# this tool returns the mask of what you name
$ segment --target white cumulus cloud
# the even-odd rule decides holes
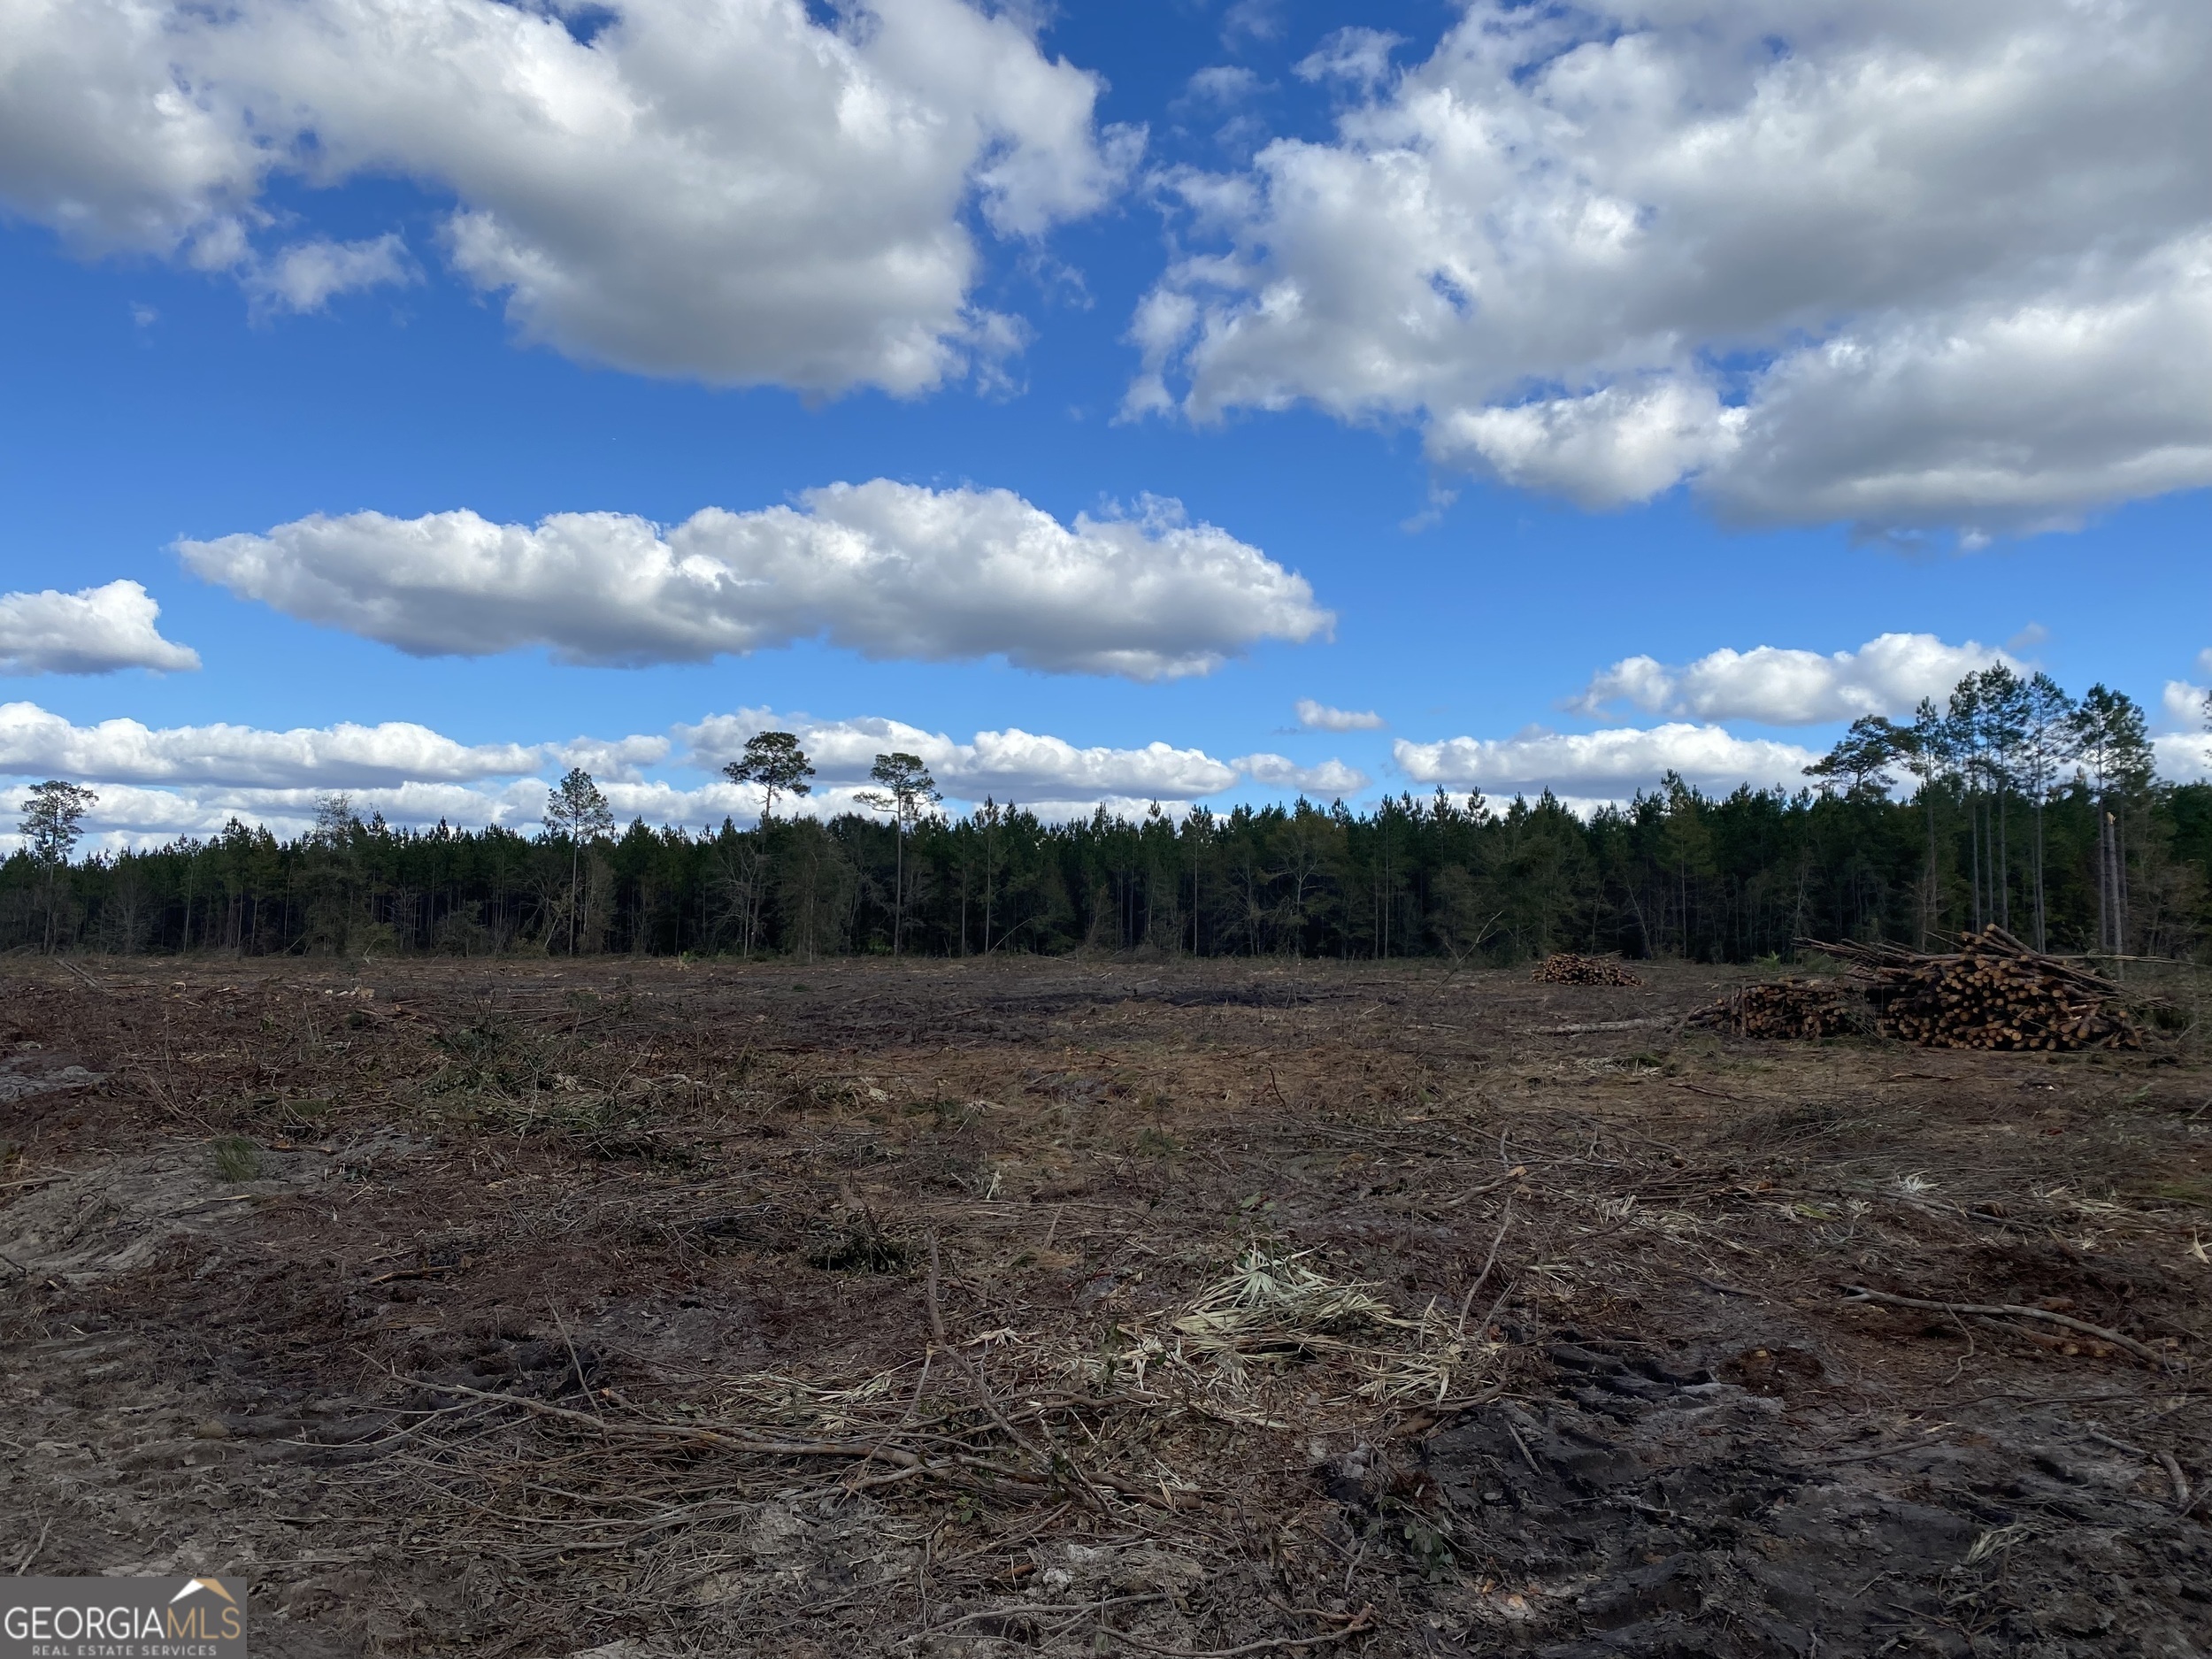
[[[229,724],[154,729],[135,719],[116,718],[81,726],[28,702],[0,703],[0,775],[56,776],[96,783],[196,782],[282,789],[347,789],[421,781],[448,781],[526,772],[541,764],[538,749],[513,744],[463,745],[417,724],[391,723],[273,731]]]
[[[1381,729],[1387,724],[1379,714],[1373,711],[1348,710],[1324,704],[1314,699],[1302,698],[1294,704],[1297,718],[1302,728],[1342,733],[1347,732]]]
[[[136,666],[166,672],[196,670],[202,665],[196,651],[162,637],[157,626],[160,608],[139,582],[120,580],[73,593],[49,590],[0,594],[0,674],[99,674]]]
[[[1297,791],[1302,795],[1331,798],[1355,794],[1372,781],[1366,773],[1334,757],[1313,766],[1302,766],[1287,757],[1273,753],[1256,753],[1237,758],[1229,764],[1256,782],[1268,787]]]
[[[1687,479],[1724,518],[1755,523],[1846,521],[1880,535],[1953,530],[1969,540],[2070,524],[2105,504],[2212,483],[2212,188],[2211,11],[2197,0],[1598,0],[1573,9],[1471,0],[1430,57],[1344,111],[1330,141],[1277,140],[1240,173],[1171,176],[1190,219],[1191,248],[1141,304],[1133,334],[1146,359],[1127,401],[1133,412],[1178,405],[1195,419],[1308,401],[1346,419],[1415,419],[1437,459],[1597,506],[1642,500]]]
[[[266,304],[299,312],[317,311],[337,295],[386,285],[404,286],[418,279],[401,238],[395,233],[360,242],[342,242],[317,238],[286,248],[247,276],[248,288]]]
[[[749,737],[764,729],[792,730],[817,768],[823,787],[864,787],[876,755],[896,751],[916,754],[929,767],[941,790],[957,802],[979,803],[987,797],[1029,806],[1040,802],[1091,803],[1110,798],[1187,801],[1222,792],[1238,781],[1237,770],[1196,749],[1179,749],[1158,741],[1139,748],[1077,747],[1061,739],[1013,729],[979,732],[965,743],[900,721],[878,717],[828,721],[783,716],[761,708],[718,716],[675,730],[702,765],[717,766],[738,755]]]
[[[2182,680],[2169,680],[2163,687],[2158,724],[2166,729],[2152,737],[2158,775],[2173,781],[2186,783],[2212,781],[2212,694],[2204,687]],[[2197,665],[2201,672],[2212,677],[2212,649],[2200,654]]]
[[[1717,726],[1674,722],[1646,729],[1618,728],[1587,733],[1560,733],[1534,729],[1504,739],[1453,738],[1426,744],[1398,740],[1392,748],[1398,767],[1417,782],[1478,788],[1493,794],[1533,794],[1546,789],[1577,801],[1621,799],[1656,786],[1669,771],[1701,788],[1726,793],[1738,786],[1802,787],[1802,768],[1819,757],[1816,751],[1788,743],[1739,737]]]
[[[598,780],[633,784],[641,782],[643,769],[663,762],[673,748],[670,738],[659,735],[633,735],[611,741],[581,737],[545,746],[545,753],[560,769],[582,768]]]
[[[252,240],[274,218],[262,200],[273,180],[319,188],[368,175],[405,176],[454,204],[441,229],[445,257],[467,282],[503,300],[518,334],[586,360],[717,383],[774,383],[828,394],[866,384],[916,394],[1014,342],[1018,329],[969,303],[979,265],[970,212],[1002,237],[1026,238],[1101,205],[1134,163],[1142,135],[1095,127],[1096,78],[1039,50],[1024,7],[984,7],[954,0],[875,0],[821,17],[803,0],[617,0],[593,28],[578,8],[466,0],[0,0],[0,200],[82,251],[178,254],[204,269],[237,269],[284,303],[309,309],[342,288],[394,278],[396,248],[312,242],[265,263]]]
[[[1404,43],[1403,36],[1366,27],[1346,27],[1331,33],[1314,50],[1294,65],[1294,73],[1308,81],[1343,81],[1367,92],[1390,76],[1392,51]]]
[[[875,658],[964,660],[999,656],[1023,668],[1157,679],[1206,672],[1264,639],[1308,640],[1331,626],[1305,580],[1218,528],[1185,523],[1171,503],[1151,503],[1139,519],[1076,518],[1071,527],[1006,490],[932,490],[883,480],[808,491],[802,505],[739,513],[709,508],[668,531],[634,515],[559,513],[532,526],[492,523],[466,510],[403,520],[372,512],[306,518],[267,532],[179,544],[195,572],[302,619],[342,628],[419,655],[483,655],[543,644],[565,661],[607,664],[695,661],[818,638]]]
[[[2163,726],[2174,731],[2189,731],[2204,727],[2208,712],[2208,694],[2206,688],[2185,680],[2168,680],[2163,687],[2161,707]]]
[[[1569,707],[1598,717],[1623,700],[1650,714],[1682,715],[1705,721],[1742,719],[1784,726],[1851,720],[1865,715],[1907,716],[1924,697],[1941,703],[1962,678],[1995,664],[2021,666],[2005,653],[1970,641],[1954,646],[1932,634],[1888,633],[1854,650],[1827,654],[1763,646],[1747,651],[1722,649],[1683,666],[1670,667],[1647,656],[1629,657],[1598,672]]]
[[[1724,458],[1737,443],[1744,411],[1724,408],[1713,388],[1663,376],[1641,386],[1609,386],[1583,396],[1542,399],[1511,406],[1452,410],[1439,416],[1428,432],[1427,447],[1433,458],[1471,469],[1484,465],[1506,482],[1569,497],[1587,507],[1606,508],[1642,500],[1668,488],[1687,473]]]

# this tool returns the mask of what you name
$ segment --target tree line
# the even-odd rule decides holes
[[[1924,703],[1911,722],[1862,718],[1800,787],[1707,794],[1677,778],[1583,819],[1548,794],[1494,804],[1478,794],[1398,795],[1362,811],[1312,803],[1052,822],[998,802],[952,817],[918,757],[879,756],[862,810],[824,818],[778,810],[810,792],[813,767],[791,733],[761,733],[725,772],[763,790],[764,810],[753,828],[618,827],[589,774],[574,770],[550,792],[542,831],[396,827],[327,795],[311,830],[288,841],[234,819],[219,834],[146,849],[73,856],[94,793],[62,780],[36,786],[23,804],[23,847],[0,865],[0,949],[262,955],[712,955],[799,957],[867,954],[977,956],[1092,950],[1505,963],[1565,949],[1724,962],[1786,955],[1802,935],[1931,944],[1991,922],[2021,930],[2046,949],[2093,954],[2185,956],[2212,927],[2212,786],[2160,780],[2139,707],[2100,686],[2076,702],[2042,675],[2023,678],[2001,666],[1967,678],[1943,704]]]

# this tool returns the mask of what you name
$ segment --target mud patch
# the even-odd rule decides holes
[[[1548,1659],[1596,1659],[1597,1655],[1971,1654],[1989,1649],[2029,1655],[2196,1655],[2207,1624],[2189,1600],[2212,1601],[2212,1551],[2204,1531],[2162,1501],[2145,1457],[2116,1457],[2048,1409],[2026,1413],[1996,1433],[1909,1419],[1891,1425],[1875,1445],[1808,1456],[1841,1426],[1822,1412],[1793,1413],[1778,1399],[1648,1361],[1600,1362],[1571,1348],[1552,1398],[1486,1408],[1428,1441],[1422,1463],[1484,1588],[1465,1632],[1471,1646],[1509,1640]]]

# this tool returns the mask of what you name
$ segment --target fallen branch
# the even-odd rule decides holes
[[[995,1618],[1011,1621],[1026,1616],[1074,1614],[1080,1616],[1097,1613],[1105,1608],[1171,1600],[1169,1593],[1162,1592],[1124,1595],[1080,1603],[1018,1603],[1008,1607],[978,1609],[927,1627],[927,1634],[938,1634],[968,1624]]]
[[[1465,1188],[1459,1196],[1446,1202],[1440,1208],[1448,1210],[1458,1208],[1474,1196],[1482,1194],[1525,1178],[1528,1170],[1525,1164],[1510,1168],[1505,1174]]]
[[[653,1422],[603,1421],[591,1415],[512,1394],[482,1391],[456,1383],[402,1377],[401,1380],[432,1392],[450,1393],[522,1408],[532,1415],[564,1422],[609,1436],[715,1448],[753,1455],[806,1457],[846,1457],[891,1463],[907,1477],[924,1475],[949,1479],[972,1469],[997,1477],[996,1488],[1002,1494],[1028,1497],[1048,1495],[1048,1489],[986,1459],[961,1454],[935,1463],[910,1451],[863,1441],[813,1440],[767,1440],[735,1435],[701,1425]]]
[[[370,1286],[396,1281],[430,1279],[460,1271],[458,1263],[450,1263],[442,1265],[410,1268],[388,1271],[371,1278],[366,1282]]]
[[[1849,1299],[1947,1313],[2032,1319],[2056,1325],[2124,1348],[2146,1363],[2164,1370],[2166,1357],[2142,1343],[2110,1329],[2050,1310],[2012,1304],[1969,1304],[1910,1297],[1847,1284],[1842,1286]]]
[[[2191,1484],[2177,1461],[2172,1454],[2162,1449],[2155,1454],[2174,1487],[2176,1510],[2185,1517],[2193,1506],[2193,1496]]]
[[[1374,1609],[1371,1603],[1340,1630],[1310,1637],[1266,1639],[1222,1649],[1204,1650],[1166,1647],[1120,1632],[1114,1632],[1114,1640],[1172,1659],[1235,1659],[1239,1655],[1279,1649],[1294,1649],[1326,1645],[1375,1630]]]
[[[1466,1292],[1459,1315],[1457,1335],[1463,1339],[1468,1317],[1474,1297],[1489,1278],[1496,1263],[1499,1249],[1511,1224],[1511,1200],[1509,1196],[1505,1206],[1500,1226],[1491,1243],[1487,1255],[1480,1272]],[[1513,1174],[1517,1175],[1525,1171],[1517,1168]]]
[[[65,956],[58,956],[55,958],[63,966],[103,995],[111,995],[110,987],[96,979],[88,972],[78,966]]]
[[[1064,1463],[1082,1482],[1086,1496],[1101,1508],[1105,1507],[1095,1486],[1064,1452],[1057,1455],[1039,1448],[1011,1423],[996,1404],[981,1373],[956,1344],[949,1341],[939,1297],[941,1263],[939,1237],[933,1231],[929,1237],[929,1268],[926,1288],[932,1333],[964,1376],[979,1406],[996,1425],[1026,1454],[1043,1466],[1048,1479]]]

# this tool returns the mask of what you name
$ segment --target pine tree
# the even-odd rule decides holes
[[[95,791],[68,780],[50,780],[34,786],[21,805],[21,833],[27,852],[42,874],[46,894],[44,949],[49,955],[54,950],[59,905],[59,883],[81,834],[81,821],[98,800]]]
[[[876,756],[870,775],[877,788],[859,792],[856,797],[864,804],[893,814],[896,844],[894,893],[893,956],[901,954],[905,902],[904,856],[909,830],[927,810],[943,798],[920,757],[896,751]]]
[[[734,784],[755,784],[764,790],[763,824],[772,816],[777,794],[787,793],[802,797],[810,794],[815,770],[795,734],[785,732],[765,730],[747,740],[741,757],[724,765],[723,775]]]
[[[580,887],[580,853],[585,838],[606,835],[614,825],[608,802],[589,774],[580,767],[572,769],[549,795],[546,810],[547,826],[565,832],[572,842],[572,884],[569,910],[570,955],[577,955]]]

